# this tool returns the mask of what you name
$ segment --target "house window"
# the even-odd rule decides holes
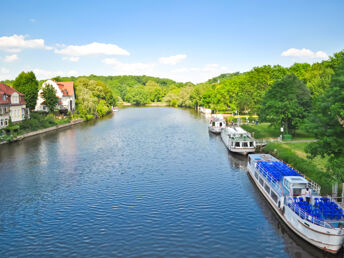
[[[250,142],[250,147],[253,147],[253,142]]]
[[[1,119],[0,124],[0,126],[3,126],[3,119]]]
[[[6,127],[8,124],[8,119],[5,119],[4,123]]]
[[[240,142],[235,142],[235,147],[240,147]]]
[[[248,143],[247,142],[243,142],[242,146],[243,144],[243,147],[248,147]]]

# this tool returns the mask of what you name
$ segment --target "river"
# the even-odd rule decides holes
[[[208,133],[206,120],[193,111],[174,108],[126,108],[112,116],[98,121],[85,123],[66,129],[26,139],[21,142],[0,146],[0,257],[55,256],[99,257],[118,256],[130,257],[135,256],[259,257],[322,257],[326,255],[297,237],[286,228],[256,189],[246,172],[246,158],[230,154],[219,137]]]

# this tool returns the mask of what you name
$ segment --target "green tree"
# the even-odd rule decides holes
[[[49,112],[53,112],[58,104],[58,98],[56,95],[56,91],[53,86],[48,84],[43,88],[42,93],[43,99],[45,100],[45,104],[48,108]]]
[[[27,104],[27,107],[31,110],[35,108],[38,94],[38,82],[34,73],[31,70],[31,72],[24,73],[26,72],[21,72],[14,81],[13,83],[13,87],[20,92],[23,93]]]
[[[342,56],[340,62],[336,62],[334,73],[332,77],[330,86],[323,96],[320,97],[316,103],[310,119],[309,129],[319,141],[310,144],[306,150],[309,152],[312,158],[318,155],[329,157],[328,164],[328,169],[332,174],[334,181],[343,182],[344,178],[344,119],[344,54],[342,51]]]
[[[304,83],[293,74],[289,74],[279,81],[276,81],[266,93],[262,101],[262,105],[259,116],[262,121],[270,122],[273,126],[278,127],[283,126],[286,133],[294,133],[296,129],[307,116],[311,106],[311,96],[309,90]]]

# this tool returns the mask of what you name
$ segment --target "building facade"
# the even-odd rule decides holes
[[[58,82],[51,80],[46,80],[48,81],[44,82],[41,88],[38,93],[38,96],[36,104],[35,111],[49,111],[47,107],[44,103],[45,101],[42,95],[42,91],[47,85],[51,85],[55,89],[59,102],[58,106],[56,108],[60,110],[67,110],[73,112],[75,109],[75,101],[74,86],[74,82]]]
[[[24,94],[23,94],[9,86],[5,84],[0,83],[0,128],[6,127],[9,123],[10,118],[12,122],[19,122],[25,119],[25,117],[29,115],[29,111],[26,107],[26,103],[24,98]]]

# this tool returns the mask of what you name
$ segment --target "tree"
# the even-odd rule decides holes
[[[323,156],[329,156],[328,165],[328,170],[332,173],[334,181],[343,182],[344,178],[344,169],[343,165],[344,161],[344,87],[344,54],[342,51],[342,56],[340,62],[336,62],[335,67],[334,74],[332,77],[330,86],[322,97],[319,98],[312,113],[310,120],[309,129],[319,141],[312,143],[307,147],[306,151],[309,152],[312,158],[318,155]]]
[[[58,98],[56,95],[56,91],[53,86],[48,84],[48,85],[45,86],[42,91],[43,99],[45,100],[45,104],[48,108],[49,112],[53,112],[58,104]]]
[[[279,81],[276,81],[266,93],[262,101],[262,105],[259,116],[262,121],[269,122],[276,127],[283,126],[286,133],[295,132],[295,130],[306,117],[311,107],[311,96],[309,90],[304,83],[293,74],[289,74]]]
[[[38,94],[38,82],[34,73],[31,70],[31,72],[24,73],[26,72],[21,72],[17,77],[13,83],[13,87],[20,92],[24,94],[25,100],[27,104],[27,107],[31,110],[35,108]]]

